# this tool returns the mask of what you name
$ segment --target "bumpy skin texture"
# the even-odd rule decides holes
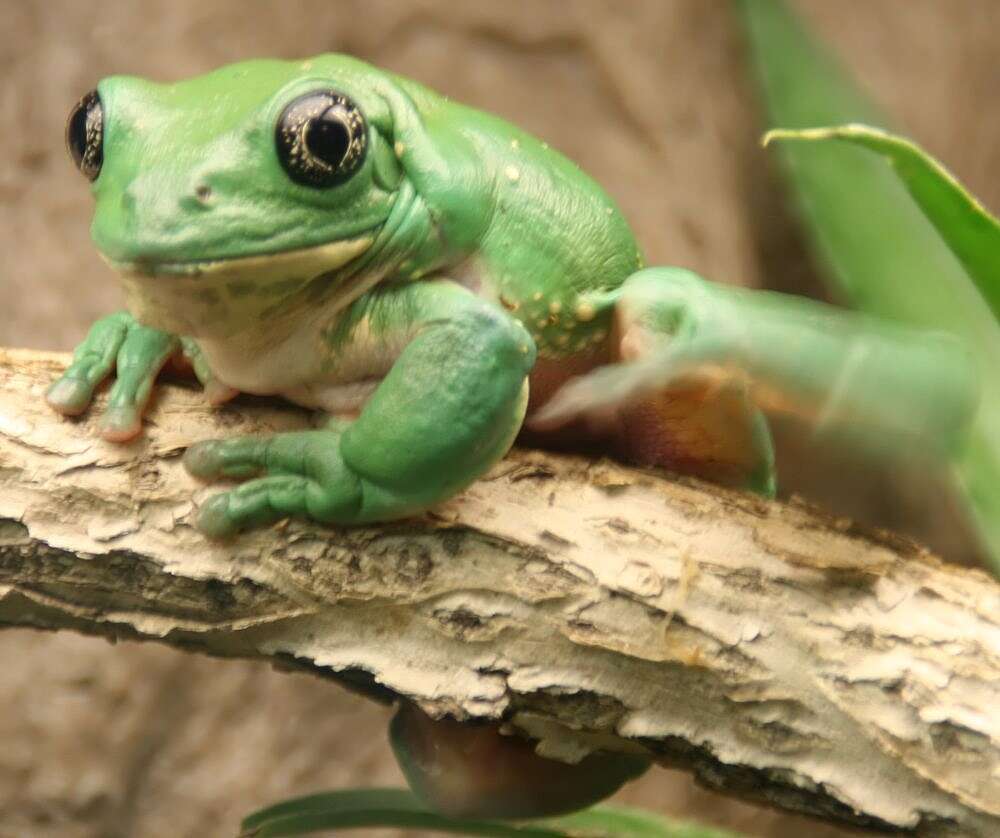
[[[97,248],[123,281],[130,309],[97,322],[47,399],[65,415],[84,412],[101,380],[118,373],[101,428],[112,441],[135,437],[157,374],[171,358],[185,358],[215,404],[242,392],[276,395],[338,415],[322,431],[201,442],[188,450],[184,463],[199,478],[246,480],[202,506],[198,526],[218,538],[292,514],[338,525],[387,520],[423,511],[462,489],[502,457],[524,425],[535,439],[564,445],[599,438],[626,457],[770,495],[774,490],[773,455],[762,406],[914,434],[948,448],[974,405],[975,386],[961,348],[947,338],[890,331],[810,302],[713,285],[684,270],[642,267],[642,258],[628,224],[610,198],[572,163],[536,139],[496,118],[452,102],[416,84],[348,57],[325,54],[302,62],[250,61],[170,85],[117,76],[99,83],[100,115],[72,121],[89,145],[80,151],[96,202],[92,231]],[[594,759],[583,768],[552,765],[512,744],[509,759],[476,756],[505,742],[491,733],[433,726],[410,715],[395,724],[396,748],[425,796],[454,811],[542,815],[547,799],[566,810],[603,795],[639,770],[640,763]],[[322,188],[292,179],[278,148],[279,127],[289,104],[314,91],[333,91],[356,109],[349,148],[363,148],[349,174]],[[480,769],[474,792],[456,803],[455,770],[439,768],[434,749],[458,754],[444,762]],[[300,161],[315,152],[322,127],[303,122],[286,136]],[[534,771],[580,793],[537,795]]]

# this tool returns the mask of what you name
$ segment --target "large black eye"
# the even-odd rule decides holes
[[[96,90],[92,90],[77,103],[71,112],[66,125],[66,140],[69,151],[75,163],[82,173],[91,181],[95,180],[100,172],[103,161],[103,110],[101,101]]]
[[[363,163],[367,148],[367,133],[364,118],[352,101],[338,91],[318,90],[298,97],[285,107],[276,125],[276,144],[279,160],[291,179],[297,183],[316,188],[326,188],[342,183],[351,177]]]

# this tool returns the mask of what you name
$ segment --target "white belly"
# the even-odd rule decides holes
[[[303,406],[333,413],[348,413],[360,411],[405,346],[407,336],[401,335],[398,342],[373,339],[367,328],[367,321],[362,321],[350,342],[334,354],[323,335],[324,330],[318,326],[300,329],[281,341],[264,342],[258,335],[220,340],[202,339],[197,342],[214,377],[227,386],[239,391],[259,395],[278,395]]]
[[[371,380],[344,384],[324,383],[297,388],[281,393],[283,397],[304,407],[321,410],[333,414],[354,414],[360,412],[381,381]]]
[[[276,395],[318,380],[320,376],[324,355],[319,336],[310,329],[296,332],[278,343],[265,343],[257,336],[238,337],[221,340],[201,339],[197,342],[213,375],[222,383],[240,391],[260,395]]]

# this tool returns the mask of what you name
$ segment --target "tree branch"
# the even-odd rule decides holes
[[[209,411],[195,388],[164,385],[141,440],[125,446],[97,440],[94,410],[82,420],[61,420],[43,405],[43,390],[67,361],[62,355],[0,349],[0,623],[157,641],[214,655],[263,659],[338,680],[383,701],[405,695],[433,714],[499,720],[539,740],[540,753],[572,760],[593,748],[648,751],[664,764],[692,769],[708,786],[778,806],[881,830],[920,834],[1000,835],[1000,587],[984,573],[948,566],[906,541],[884,533],[868,533],[797,504],[781,504],[581,458],[515,451],[479,483],[429,516],[393,525],[335,530],[295,522],[242,536],[232,544],[210,544],[190,526],[194,505],[215,490],[195,483],[180,467],[179,453],[198,438],[301,428],[310,417],[287,406],[258,402]]]

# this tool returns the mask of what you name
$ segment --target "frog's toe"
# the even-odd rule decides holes
[[[84,381],[70,378],[64,376],[56,381],[46,392],[45,397],[48,404],[55,410],[63,415],[72,416],[81,415],[91,403],[93,388]]]
[[[240,437],[228,440],[209,440],[196,443],[188,448],[183,457],[183,465],[192,476],[209,481],[221,478],[243,479],[260,474],[264,470],[267,456],[268,440],[249,437]]]
[[[230,491],[214,496],[201,506],[197,520],[197,528],[207,536],[216,539],[226,539],[243,530],[267,525],[288,516],[305,516],[325,521],[324,512],[327,490],[315,481],[295,475],[276,475],[252,480]]]
[[[48,390],[45,397],[49,405],[58,412],[67,415],[78,415],[84,412],[91,402],[95,390],[104,379],[109,376],[115,367],[117,356],[125,340],[132,321],[124,311],[100,319],[91,328],[83,342],[76,348],[72,361],[62,375]]]
[[[235,535],[240,528],[229,511],[229,493],[223,493],[214,496],[201,506],[198,512],[196,527],[204,535],[215,540],[225,540]]]
[[[277,476],[253,480],[233,490],[215,495],[202,505],[198,514],[196,526],[207,537],[217,540],[227,540],[243,530],[267,525],[290,515],[300,514],[305,511],[304,497],[308,483],[307,479],[291,476]]]
[[[205,397],[211,407],[216,407],[226,403],[236,397],[240,391],[221,382],[215,379],[208,379],[204,385],[204,389]]]
[[[187,448],[182,457],[182,464],[191,476],[204,480],[212,480],[218,477],[220,473],[220,467],[217,449],[218,441],[214,440],[207,440],[193,444]]]
[[[114,442],[123,442],[131,440],[141,433],[141,418],[139,410],[131,406],[118,406],[105,411],[100,421],[99,432],[103,439]]]

